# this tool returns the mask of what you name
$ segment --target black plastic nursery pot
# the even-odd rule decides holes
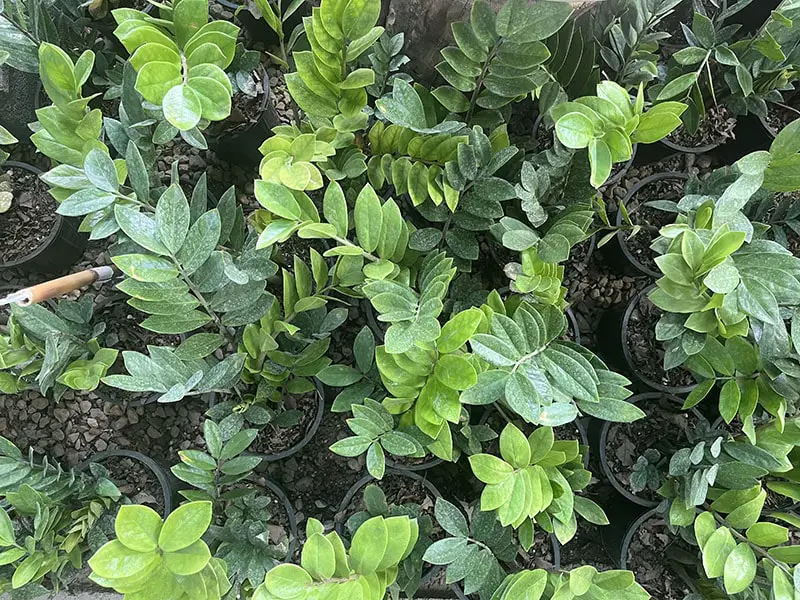
[[[286,562],[290,562],[295,553],[299,536],[298,531],[297,516],[294,507],[286,494],[281,487],[271,480],[265,478],[264,485],[266,488],[276,499],[280,505],[281,509],[285,511],[287,515],[289,527],[289,532],[287,532],[289,539],[286,557]]]
[[[32,132],[26,124],[36,121],[34,110],[37,106],[37,98],[41,85],[38,73],[29,73],[16,70],[7,65],[2,65],[0,69],[0,104],[3,108],[0,115],[0,124],[11,132],[18,140],[23,141],[29,139]]]
[[[635,275],[645,275],[656,278],[662,276],[654,267],[645,263],[631,247],[625,231],[619,231],[610,242],[603,247],[604,256],[611,267],[619,272]],[[628,193],[622,201],[629,212],[633,221],[637,222],[636,214],[638,207],[634,208],[630,206],[631,200],[646,187],[663,182],[684,182],[690,178],[687,174],[675,172],[662,172],[650,176],[643,179],[631,188]],[[618,210],[615,221],[617,226],[622,225],[624,221],[622,212]],[[636,237],[640,239],[647,234],[641,230]],[[666,215],[671,213],[662,213]]]
[[[316,407],[316,411],[314,417],[308,423],[305,431],[301,439],[288,448],[279,452],[271,453],[253,452],[249,451],[245,454],[259,456],[265,462],[273,462],[282,460],[290,457],[296,454],[308,444],[313,438],[316,435],[325,412],[325,399],[324,390],[322,384],[316,381],[316,389],[315,393]],[[269,434],[268,426],[260,432],[256,439],[261,436]]]
[[[336,514],[335,527],[336,531],[342,536],[345,532],[345,525],[348,518],[360,510],[360,507],[356,504],[361,501],[361,495],[366,486],[372,483],[379,483],[384,480],[378,480],[370,475],[366,475],[353,484],[345,495]],[[435,487],[433,483],[426,478],[414,472],[410,472],[406,470],[387,468],[383,479],[393,476],[407,479],[412,482],[421,484],[425,490],[435,498],[441,497],[440,491]]]
[[[117,458],[127,458],[138,462],[154,476],[162,493],[164,504],[162,516],[165,518],[172,512],[174,505],[176,491],[171,474],[155,460],[137,451],[121,449],[109,450],[95,454],[78,466],[78,470],[83,471],[88,469],[91,463],[103,464],[110,459]],[[153,493],[157,490],[151,490]]]
[[[643,371],[642,366],[636,363],[629,345],[629,340],[632,328],[637,327],[636,333],[643,331],[638,323],[632,321],[632,315],[640,313],[640,306],[651,307],[656,310],[647,298],[647,294],[656,286],[652,285],[635,295],[624,310],[620,308],[608,311],[602,315],[598,328],[598,340],[602,341],[601,352],[609,361],[623,371],[637,383],[638,387],[662,393],[677,395],[686,395],[696,387],[696,382],[674,385],[657,381],[651,376]],[[660,342],[655,341],[655,320],[651,323],[647,323],[648,333],[653,335],[652,340],[655,346],[660,346]]]
[[[639,506],[650,508],[660,505],[661,499],[654,494],[649,498],[643,493],[634,493],[625,486],[614,469],[609,458],[610,434],[612,427],[620,427],[625,426],[610,422],[593,420],[590,429],[590,437],[592,450],[599,456],[600,468],[604,476],[618,493],[628,501]],[[676,417],[684,417],[701,423],[706,419],[695,407],[686,411],[682,410],[683,400],[673,395],[657,392],[651,392],[630,397],[629,402],[636,404],[647,414],[649,407],[651,414],[657,403],[661,409],[667,407]]]
[[[49,233],[34,250],[8,261],[3,261],[0,256],[0,271],[13,268],[25,272],[50,273],[54,274],[64,272],[81,258],[87,244],[88,236],[78,231],[80,219],[63,216],[55,213],[52,228]],[[37,175],[43,172],[36,167],[29,164],[13,161],[6,161],[3,165],[4,170],[16,168]],[[9,231],[3,231],[2,218],[0,218],[0,235],[8,235]]]
[[[642,528],[652,521],[663,522],[666,517],[659,513],[660,508],[654,508],[645,512],[632,521],[624,533],[619,529],[605,527],[601,529],[603,542],[609,554],[617,560],[619,568],[625,570],[632,570],[637,581],[646,588],[654,583],[635,571],[635,565],[631,565],[631,556],[634,551],[634,539]],[[686,590],[692,593],[699,593],[695,584],[696,576],[692,577],[687,571],[679,572],[669,569],[675,580]],[[662,553],[657,556],[665,562],[669,559],[667,553]]]
[[[258,150],[264,140],[272,136],[272,129],[282,123],[273,104],[271,89],[268,76],[265,70],[261,69],[262,88],[263,90],[258,119],[244,128],[230,133],[222,131],[216,137],[210,136],[209,145],[224,160],[233,163],[253,165],[257,164],[261,157]],[[224,126],[225,120],[219,125]],[[265,28],[265,24],[261,22]]]

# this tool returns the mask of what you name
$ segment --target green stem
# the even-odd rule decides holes
[[[492,61],[496,55],[498,49],[502,43],[502,38],[490,51],[484,64],[481,72],[477,79],[475,88],[470,99],[470,105],[466,117],[467,126],[470,123],[477,103],[477,100]]]
[[[761,547],[751,542],[747,537],[728,525],[723,517],[706,505],[702,507],[712,514],[717,522],[728,529],[731,534],[742,543],[748,544],[753,551],[764,559],[768,560],[775,566],[781,569],[791,580],[793,576],[792,571],[787,568],[785,564],[777,560]]]

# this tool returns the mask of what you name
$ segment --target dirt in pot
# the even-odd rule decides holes
[[[665,200],[677,202],[683,197],[685,180],[668,178],[654,181],[640,188],[626,203],[626,207],[634,224],[640,225],[642,229],[632,237],[626,232],[621,233],[624,244],[633,258],[641,265],[653,271],[658,272],[658,268],[655,262],[656,255],[650,247],[652,243],[659,235],[659,229],[675,221],[675,213],[667,212],[647,205],[648,202]]]
[[[693,592],[679,572],[682,566],[675,562],[675,554],[685,555],[693,554],[692,549],[677,535],[671,534],[663,518],[655,516],[641,524],[635,533],[629,547],[626,567],[634,573],[636,581],[654,598],[661,600],[683,600]]]
[[[520,547],[517,558],[516,563],[521,570],[525,569],[530,570],[538,569],[553,570],[555,567],[555,558],[553,552],[553,545],[549,534],[540,528],[536,528],[534,535],[534,542],[530,549],[526,551]]]
[[[536,107],[529,95],[523,101],[512,103],[511,108],[511,116],[509,120],[507,129],[512,144],[524,148],[537,151],[541,148],[536,141],[532,140],[532,134],[536,120],[538,115]]]
[[[0,255],[2,262],[7,263],[20,259],[34,252],[40,248],[56,226],[56,216],[57,203],[48,192],[46,184],[40,180],[37,174],[21,168],[5,165],[0,181],[0,211],[7,202],[10,208],[0,213]]]
[[[800,117],[800,111],[792,105],[800,104],[799,99],[792,98],[788,104],[779,104],[769,103],[767,114],[765,120],[768,125],[774,134],[776,134],[793,121]]]
[[[385,495],[387,504],[397,506],[412,504],[418,505],[421,513],[429,516],[434,524],[432,535],[434,541],[446,536],[436,523],[434,512],[436,496],[423,484],[422,480],[393,473],[389,473],[382,480],[370,482],[366,485],[376,484]],[[363,498],[365,486],[358,491],[348,507],[336,517],[344,523],[353,515],[365,508]]]
[[[686,370],[680,367],[664,371],[664,358],[665,352],[663,344],[656,339],[655,327],[662,314],[661,310],[650,302],[646,294],[641,294],[638,298],[630,314],[625,333],[625,340],[631,359],[631,366],[647,378],[656,383],[673,388],[693,385],[695,381],[691,374]]]
[[[624,489],[641,498],[658,502],[661,498],[654,489],[647,488],[641,491],[634,491],[630,481],[634,466],[649,448],[658,451],[663,459],[668,458],[675,450],[687,447],[700,418],[695,412],[681,411],[678,403],[672,402],[664,396],[659,398],[643,400],[636,405],[646,413],[646,417],[631,423],[614,423],[609,426],[605,447],[607,465],[611,473]]]
[[[294,416],[298,418],[297,422],[289,427],[285,427],[269,424],[259,433],[249,450],[255,453],[268,455],[277,454],[293,447],[301,441],[307,434],[317,414],[318,408],[318,398],[316,390],[300,396],[287,395],[283,401],[283,411],[292,411],[291,416],[284,412],[278,414],[278,418]]]
[[[332,526],[334,517],[347,491],[364,474],[364,457],[346,458],[333,453],[328,449],[333,443],[352,435],[345,421],[351,414],[337,413],[326,410],[318,431],[308,444],[297,454],[284,460],[261,464],[267,471],[266,475],[280,485],[292,499],[297,512],[298,523],[303,523],[309,515],[316,517],[328,526]],[[321,465],[324,465],[324,477],[321,473]]]
[[[736,118],[724,105],[717,105],[709,108],[699,123],[698,130],[692,134],[683,126],[679,127],[669,135],[666,139],[674,143],[687,148],[699,148],[714,145],[719,145],[735,138]]]
[[[127,497],[135,504],[144,504],[162,515],[165,505],[164,491],[154,473],[140,461],[129,457],[119,456],[113,456],[103,461],[103,466],[109,471],[109,477],[117,486],[122,494]]]
[[[247,94],[239,90],[233,95],[230,114],[225,120],[212,122],[206,131],[207,136],[213,138],[230,137],[247,130],[260,118],[264,108],[264,82],[259,71],[251,73],[254,94]]]
[[[593,566],[599,571],[614,569],[614,562],[599,542],[601,538],[600,527],[584,520],[580,520],[575,537],[561,547],[561,569],[567,571],[585,565]]]

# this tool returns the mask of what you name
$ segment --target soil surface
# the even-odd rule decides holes
[[[622,237],[625,246],[634,259],[643,266],[658,273],[658,268],[655,262],[656,254],[650,247],[652,243],[659,235],[659,229],[675,221],[675,213],[660,210],[647,205],[648,202],[665,200],[677,202],[682,198],[685,181],[681,179],[661,179],[644,186],[627,201],[626,207],[633,222],[643,228],[633,236],[623,233]]]
[[[634,493],[630,485],[630,477],[637,459],[649,448],[654,448],[661,453],[662,458],[671,456],[674,450],[687,446],[690,435],[696,425],[697,413],[681,411],[679,405],[663,398],[642,400],[637,406],[647,414],[646,418],[628,424],[614,423],[609,426],[605,449],[608,467],[619,483],[632,494],[651,501],[657,501],[661,499],[655,491],[648,488],[640,492]]]
[[[773,135],[775,135],[790,123],[800,117],[800,111],[790,105],[799,103],[795,99],[791,104],[784,105],[778,105],[772,103],[768,104],[768,108],[767,115],[765,120]]]
[[[5,263],[15,261],[38,250],[52,232],[58,218],[56,214],[57,203],[48,192],[47,185],[39,179],[38,174],[16,167],[4,167],[3,172],[3,180],[0,180],[0,191],[7,191],[13,194],[10,209],[0,215],[0,260]]]
[[[534,535],[534,542],[529,551],[526,551],[521,548],[519,550],[516,563],[519,568],[532,570],[539,569],[553,570],[555,566],[552,541],[550,535],[540,528],[536,528]]]
[[[406,477],[402,475],[391,473],[378,482],[371,482],[367,484],[377,483],[386,496],[386,501],[389,506],[395,505],[414,504],[418,505],[422,513],[428,515],[435,525],[434,507],[437,497],[419,480]],[[337,514],[337,519],[344,524],[354,514],[364,509],[363,496],[365,485],[355,496],[348,507],[342,512]],[[434,541],[443,537],[443,532],[438,526],[434,525],[433,537]]]
[[[256,95],[252,96],[239,91],[234,94],[231,100],[231,113],[224,121],[212,122],[207,130],[207,134],[212,137],[231,136],[245,131],[260,119],[264,106],[264,82],[260,72],[254,72],[252,75],[257,91]]]
[[[676,571],[675,566],[669,562],[670,555],[677,551],[692,552],[678,536],[671,534],[663,518],[654,517],[643,524],[634,535],[627,555],[627,568],[633,572],[636,580],[654,598],[661,600],[684,600],[692,591]]]
[[[630,365],[650,380],[669,387],[680,387],[692,385],[696,382],[688,371],[680,367],[665,371],[663,367],[665,351],[663,343],[656,340],[655,326],[663,312],[649,301],[646,294],[642,294],[639,298],[629,317],[625,340],[633,364]]]
[[[117,486],[122,494],[127,497],[135,504],[145,504],[160,514],[163,514],[165,504],[164,491],[155,474],[140,461],[127,457],[110,457],[102,463],[109,472],[109,477]]]
[[[736,117],[724,106],[710,106],[699,123],[697,132],[691,133],[683,125],[668,135],[667,140],[686,148],[699,148],[714,145],[719,145],[735,138]]]
[[[318,404],[318,397],[315,391],[298,397],[287,395],[283,401],[283,408],[287,410],[296,410],[300,412],[300,420],[296,425],[284,428],[268,424],[258,435],[249,449],[251,452],[266,455],[277,454],[291,448],[301,441],[307,434],[317,414]]]

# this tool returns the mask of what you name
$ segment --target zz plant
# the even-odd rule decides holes
[[[556,104],[549,109],[559,139],[567,148],[578,149],[587,148],[592,171],[590,181],[594,187],[600,187],[609,178],[614,163],[622,163],[631,159],[633,143],[649,144],[659,141],[681,125],[680,117],[686,109],[686,104],[678,102],[661,102],[645,111],[644,86],[640,85],[635,100],[631,97],[626,89],[611,81],[603,81],[597,85],[597,95],[584,97],[571,101]]]
[[[556,426],[571,422],[582,412],[601,419],[629,423],[645,415],[637,408],[625,400],[632,394],[626,387],[630,383],[626,378],[611,371],[594,355],[583,347],[559,339],[566,329],[566,318],[560,310],[550,305],[538,306],[523,301],[512,313],[500,302],[484,308],[488,314],[488,328],[473,335],[469,342],[472,352],[484,361],[485,366],[478,375],[476,382],[461,395],[461,402],[472,405],[486,405],[500,401],[527,422],[539,425]]]
[[[468,459],[476,477],[486,485],[481,495],[481,512],[496,511],[496,517],[503,526],[511,526],[519,532],[520,542],[524,549],[529,549],[533,543],[536,524],[557,537],[562,543],[566,543],[574,536],[577,529],[576,513],[593,523],[600,525],[609,524],[603,511],[595,502],[574,493],[585,488],[591,480],[591,473],[585,470],[582,452],[577,440],[555,441],[552,427],[538,427],[526,438],[520,429],[509,422],[500,435],[500,458],[491,454],[475,454]]]
[[[388,517],[376,516],[363,523],[354,535],[349,549],[345,549],[343,542],[336,532],[324,533],[323,525],[315,519],[308,519],[306,527],[306,540],[301,553],[300,566],[288,563],[277,566],[267,572],[264,583],[256,589],[253,596],[254,600],[294,600],[317,597],[321,594],[327,598],[344,600],[357,595],[365,600],[380,600],[386,597],[387,589],[397,579],[398,565],[412,552],[418,537],[418,523],[407,516]]]
[[[719,196],[687,195],[675,208],[680,211],[674,224],[665,227],[653,246],[661,255],[655,260],[664,275],[650,294],[651,301],[664,311],[656,329],[657,339],[665,342],[665,369],[684,365],[703,380],[687,401],[687,407],[700,402],[713,388],[715,381],[724,382],[720,396],[720,412],[728,422],[738,414],[752,432],[752,416],[758,402],[774,415],[786,411],[786,401],[793,402],[798,394],[792,368],[796,360],[796,351],[791,344],[782,313],[791,312],[800,300],[797,278],[800,262],[776,242],[753,237],[754,227],[743,212],[750,199],[763,186],[769,188],[792,184],[781,173],[771,174],[772,169],[783,170],[794,158],[795,146],[787,144],[791,131],[788,127],[769,152],[750,154],[736,163],[739,175]]]
[[[203,139],[200,130],[209,122],[225,119],[231,112],[232,85],[225,71],[234,59],[239,28],[231,23],[221,20],[209,21],[208,0],[175,0],[168,8],[161,11],[161,20],[153,19],[143,12],[131,9],[115,9],[112,13],[117,24],[115,35],[131,55],[129,60],[137,71],[136,88],[149,103],[161,107],[164,119],[172,126],[172,137],[178,132],[186,132],[183,137],[190,143],[196,143],[196,138]]]
[[[511,564],[516,557],[517,549],[513,531],[510,527],[502,527],[492,512],[484,512],[475,507],[471,510],[469,522],[460,509],[443,498],[438,498],[434,508],[435,522],[449,535],[429,545],[422,560],[435,565],[446,566],[446,582],[450,584],[462,581],[465,594],[479,593],[482,598],[491,597],[505,577],[505,570],[502,564]]]
[[[184,503],[164,520],[153,510],[141,505],[126,505],[121,507],[115,522],[116,539],[109,542],[99,549],[89,561],[92,572],[89,578],[102,587],[112,588],[126,597],[137,598],[168,598],[178,600],[191,598],[218,600],[227,593],[230,588],[225,562],[211,556],[210,550],[202,538],[212,520],[212,503],[207,501]]]
[[[86,295],[80,301],[61,300],[52,312],[41,305],[13,306],[8,325],[8,335],[0,335],[0,389],[3,393],[16,394],[30,387],[37,387],[42,394],[52,393],[56,400],[60,399],[68,389],[94,391],[118,357],[118,350],[102,347],[98,339],[104,329],[104,325],[93,323],[92,295]]]
[[[629,571],[614,570],[599,572],[593,566],[585,565],[566,572],[553,573],[541,569],[521,571],[507,577],[492,597],[492,600],[602,600],[610,599],[629,600],[645,600],[651,597],[634,579],[634,574]]]

